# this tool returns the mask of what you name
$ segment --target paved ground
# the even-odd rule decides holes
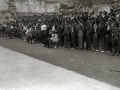
[[[3,53],[0,53],[0,58],[1,56],[0,63],[0,67],[1,65],[0,72],[0,90],[120,90],[120,89],[109,85],[93,79],[91,79],[82,75],[75,73],[71,71],[66,70],[50,64],[44,62],[34,58],[18,53],[2,47],[0,45],[0,51]]]
[[[48,63],[61,67],[65,69],[70,70],[79,74],[81,74],[88,77],[101,81],[114,86],[120,87],[120,57],[116,56],[114,56],[114,57],[108,54],[104,53],[97,52],[84,50],[83,51],[75,50],[75,51],[68,49],[64,48],[60,48],[57,50],[45,48],[42,44],[25,44],[22,40],[18,39],[13,39],[11,40],[6,37],[1,37],[0,40],[0,46],[2,46],[10,49],[30,56],[40,60],[40,61],[42,60]],[[93,88],[92,90],[94,90]],[[69,77],[69,74],[68,75]]]

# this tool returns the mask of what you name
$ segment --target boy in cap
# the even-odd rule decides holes
[[[115,28],[115,30],[112,34],[112,54],[114,57],[115,53],[116,51],[118,56],[119,54],[119,45],[120,37],[120,33],[118,32],[118,28]]]
[[[102,12],[103,11],[100,11],[98,16],[96,20],[96,23],[99,24],[100,24],[101,20],[103,19]]]
[[[92,30],[92,25],[88,19],[86,29],[87,43],[86,41],[87,46],[87,49],[90,50],[91,50],[91,40],[93,29]]]

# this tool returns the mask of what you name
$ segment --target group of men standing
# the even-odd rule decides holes
[[[5,28],[10,39],[12,34],[11,30],[13,29],[15,36],[22,37],[25,41],[26,37],[26,32],[30,32],[30,34],[32,30],[34,33],[34,37],[38,37],[37,38],[33,38],[37,40],[40,42],[44,43],[45,47],[49,47],[49,42],[52,35],[51,35],[53,31],[58,35],[59,43],[58,41],[58,46],[64,46],[65,48],[69,48],[74,50],[77,49],[83,50],[84,49],[92,50],[110,53],[115,56],[115,52],[118,56],[120,53],[120,11],[111,9],[110,13],[109,13],[105,11],[101,11],[100,10],[99,15],[95,15],[95,13],[94,12],[90,13],[85,12],[75,13],[72,14],[72,17],[68,17],[66,18],[60,15],[41,15],[40,17],[36,16],[31,18],[32,17],[19,17],[15,19],[15,21],[7,23],[7,24],[4,23],[0,28],[2,34],[4,35]]]

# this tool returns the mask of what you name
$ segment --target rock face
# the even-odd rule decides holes
[[[13,11],[13,6],[15,6],[15,12],[22,13],[48,13],[59,12],[59,10],[58,6],[59,6],[58,2],[54,2],[54,0],[0,0],[0,23],[4,23],[3,22],[8,20],[12,20],[12,15],[13,17],[12,13],[14,10]],[[12,2],[12,6],[11,8],[11,4]]]
[[[16,5],[17,12],[37,12],[44,13],[45,11],[45,2],[44,1],[30,0],[25,1],[27,0],[25,0],[21,2],[16,0],[15,2],[14,0],[15,7]]]
[[[21,1],[15,0],[14,3],[16,7],[18,13],[19,12],[25,12],[38,13],[52,12],[56,12],[55,5],[56,7],[56,3],[52,3],[52,1],[50,2],[43,0],[45,1],[41,0],[25,0]]]
[[[3,11],[7,11],[8,9],[8,4],[6,3],[10,0],[0,0],[0,12]]]

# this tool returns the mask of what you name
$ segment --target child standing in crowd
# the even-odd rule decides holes
[[[69,16],[65,17],[61,15],[43,15],[36,17],[38,16],[23,16],[16,18],[15,22],[13,21],[10,22],[10,24],[7,24],[8,29],[9,33],[9,37],[12,38],[13,34],[12,33],[15,25],[18,34],[20,30],[21,31],[21,35],[25,42],[26,40],[26,36],[27,36],[27,40],[34,40],[34,42],[39,41],[41,41],[45,46],[46,47],[50,48],[53,46],[56,50],[58,47],[58,43],[59,45],[59,46],[63,46],[66,48],[70,48],[74,50],[78,48],[79,50],[85,49],[104,52],[111,53],[113,54],[111,55],[115,55],[115,53],[120,54],[120,35],[119,37],[120,29],[120,15],[119,10],[114,11],[116,10],[111,9],[110,13],[109,13],[105,11],[100,11],[98,16],[95,12],[90,13],[86,12],[82,12],[78,13],[78,12],[73,13],[71,19]],[[1,29],[0,30],[2,35],[4,35],[5,28],[6,26],[4,22],[3,25]],[[101,45],[102,49],[101,51],[100,47]],[[32,27],[35,26],[34,28]],[[32,33],[31,31],[32,28]],[[93,48],[92,46],[93,43]],[[116,28],[117,26],[117,30]],[[27,29],[28,27],[28,31]]]
[[[99,43],[98,32],[99,28],[97,23],[95,23],[93,27],[93,49],[94,51],[98,51],[99,49]]]
[[[118,28],[115,28],[115,30],[112,34],[112,54],[114,57],[115,53],[118,55],[119,55],[119,46],[120,34],[118,31]]]

